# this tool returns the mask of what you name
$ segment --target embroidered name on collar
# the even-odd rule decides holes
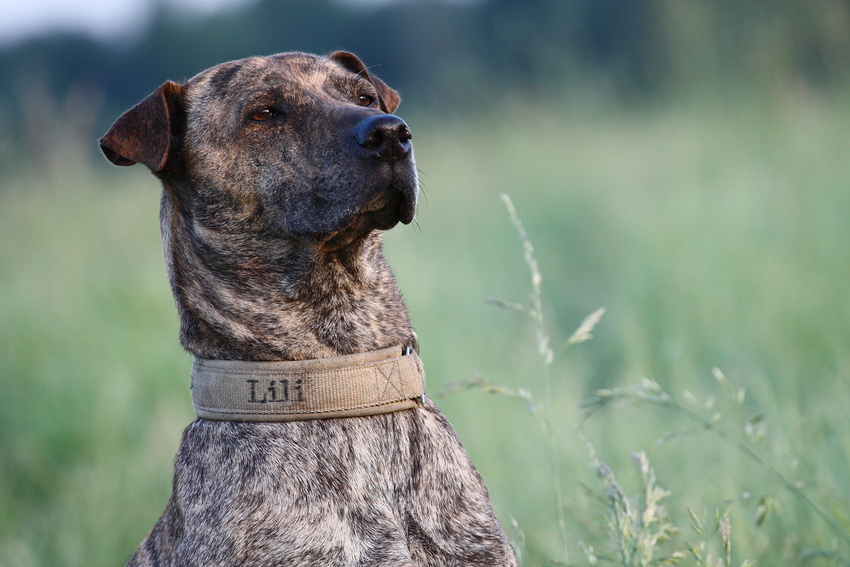
[[[192,370],[192,397],[195,413],[201,418],[231,421],[290,421],[374,415],[414,408],[422,404],[425,376],[421,361],[415,351],[405,347],[393,347],[366,353],[302,361],[283,361],[265,362],[195,359]]]

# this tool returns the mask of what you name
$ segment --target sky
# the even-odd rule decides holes
[[[99,39],[113,39],[138,29],[152,13],[155,2],[161,2],[184,12],[202,14],[247,4],[256,0],[0,0],[0,46],[12,44],[24,38],[56,30],[85,32]],[[395,0],[343,0],[351,3],[368,4],[388,3]]]

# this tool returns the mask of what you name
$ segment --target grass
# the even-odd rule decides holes
[[[850,531],[850,415],[850,290],[849,113],[845,104],[810,97],[776,102],[688,105],[630,111],[558,113],[517,109],[490,122],[437,125],[409,116],[426,193],[415,227],[389,231],[385,247],[418,328],[431,395],[477,375],[540,403],[553,434],[545,440],[538,421],[513,400],[464,392],[438,400],[484,477],[500,517],[524,536],[524,565],[544,565],[550,558],[583,565],[592,546],[600,559],[608,543],[607,504],[599,505],[599,464],[604,463],[624,495],[644,492],[647,477],[628,455],[643,451],[665,491],[665,521],[680,528],[675,550],[689,552],[685,542],[703,541],[689,523],[711,535],[715,511],[731,525],[733,565],[752,558],[760,565],[845,565],[850,551],[835,529],[759,463],[679,413],[654,405],[606,407],[584,421],[580,404],[599,390],[624,391],[644,377],[707,420],[721,411],[723,430],[747,445],[842,528]],[[0,566],[121,565],[160,514],[170,491],[170,465],[182,429],[192,418],[188,392],[189,359],[177,346],[177,323],[159,249],[157,182],[140,168],[109,169],[74,158],[44,172],[3,176],[0,199]],[[510,193],[539,262],[541,327],[516,310],[496,309],[486,297],[529,306],[528,270],[499,194]],[[588,343],[565,346],[584,317],[604,304],[607,310]],[[549,365],[537,353],[541,329],[554,353]],[[733,404],[711,370],[716,366],[734,387]],[[726,557],[717,531],[713,559]],[[575,428],[596,448],[593,462]]]

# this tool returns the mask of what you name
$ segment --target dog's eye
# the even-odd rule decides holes
[[[272,118],[277,114],[274,110],[269,108],[265,108],[252,114],[251,119],[254,121],[264,121],[268,120]]]
[[[375,97],[368,95],[360,95],[357,103],[361,106],[368,107],[375,103]]]

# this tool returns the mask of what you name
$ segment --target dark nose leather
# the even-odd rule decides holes
[[[412,148],[411,140],[412,136],[406,123],[400,118],[394,115],[378,115],[369,117],[361,121],[355,128],[354,136],[361,149],[379,161],[386,162],[401,161],[409,156]]]

